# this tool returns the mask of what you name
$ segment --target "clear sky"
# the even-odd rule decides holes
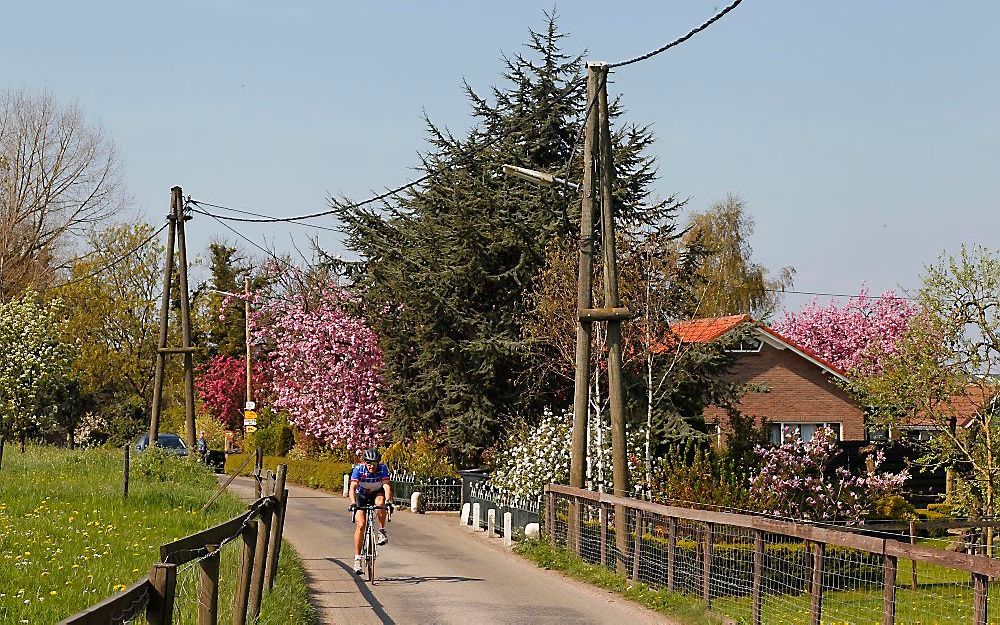
[[[796,290],[854,293],[863,281],[873,290],[917,287],[923,266],[965,242],[1000,248],[1000,36],[1000,2],[746,0],[732,14],[681,47],[613,74],[610,93],[623,95],[630,121],[653,124],[660,175],[656,192],[691,197],[690,208],[701,210],[732,192],[744,197],[758,226],[752,244],[757,258],[772,269],[791,264],[797,269]],[[470,124],[461,79],[483,92],[499,80],[500,54],[521,51],[529,27],[541,28],[547,3],[261,1],[81,2],[6,2],[0,39],[0,73],[5,87],[49,88],[59,100],[78,100],[120,147],[135,210],[161,223],[173,184],[194,198],[280,216],[324,210],[329,194],[355,198],[408,181],[425,145],[421,113],[459,132]],[[568,52],[587,50],[588,60],[619,61],[657,47],[703,21],[726,1],[612,2],[562,1],[556,4]],[[311,229],[284,225],[241,230],[282,250],[291,250],[291,235],[303,244]],[[199,252],[212,238],[237,239],[216,223],[200,216],[190,223],[189,243]],[[336,233],[319,232],[321,244],[337,252]],[[810,298],[789,295],[787,306],[797,308]]]

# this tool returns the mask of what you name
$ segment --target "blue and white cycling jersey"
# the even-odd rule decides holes
[[[361,463],[354,467],[351,474],[350,480],[358,482],[356,493],[361,494],[373,494],[383,489],[383,484],[390,480],[390,473],[386,464],[380,462],[374,471],[370,472],[365,464]]]

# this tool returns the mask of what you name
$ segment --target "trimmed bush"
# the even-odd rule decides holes
[[[321,460],[299,459],[267,455],[264,459],[264,468],[274,471],[278,464],[287,464],[287,481],[292,483],[333,492],[341,492],[343,485],[343,475],[350,472],[352,464],[330,460]],[[230,454],[227,458],[225,467],[227,473],[235,472],[247,460],[248,454]],[[244,474],[252,470],[252,460],[244,471]]]

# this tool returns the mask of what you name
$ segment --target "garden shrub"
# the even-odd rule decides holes
[[[875,519],[887,519],[901,521],[909,521],[918,519],[917,512],[914,506],[899,495],[892,495],[877,503],[870,512],[869,517]]]
[[[418,477],[459,477],[458,473],[451,461],[444,446],[437,443],[430,434],[421,434],[408,443],[401,440],[395,442],[383,451],[383,462],[387,464],[391,471],[411,473]]]
[[[264,459],[264,468],[273,471],[278,464],[287,464],[286,478],[288,482],[334,492],[341,492],[343,485],[343,476],[351,471],[353,465],[341,461],[291,458],[266,455]],[[239,469],[247,459],[248,454],[229,454],[227,458],[225,468],[227,473],[232,473]],[[252,469],[252,460],[243,471],[245,475]]]
[[[703,506],[742,510],[749,507],[748,496],[749,475],[746,470],[735,462],[730,456],[717,453],[711,448],[690,440],[686,445],[672,446],[660,460],[653,473],[653,500],[687,506]]]
[[[209,474],[207,469],[202,463],[194,462],[187,458],[177,456],[158,447],[147,447],[130,463],[130,473],[147,478],[152,481],[171,482],[197,482],[201,476]]]

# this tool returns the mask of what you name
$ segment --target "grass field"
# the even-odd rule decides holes
[[[628,580],[603,567],[590,564],[564,549],[551,547],[547,542],[527,540],[519,544],[515,549],[541,566],[558,570],[578,579],[615,592],[684,623],[713,623],[731,619],[738,623],[751,623],[751,600],[749,596],[714,598],[710,613],[700,598],[687,593],[671,592]],[[966,624],[972,622],[973,596],[969,574],[922,562],[918,562],[918,589],[910,589],[912,561],[900,559],[898,563],[896,598],[896,623],[934,625]],[[881,586],[866,586],[859,584],[855,590],[828,591],[823,594],[822,624],[881,624],[883,615],[883,590]],[[811,596],[807,593],[781,594],[765,593],[762,610],[762,623],[787,625],[810,624]],[[987,622],[1000,624],[1000,607],[993,607]],[[1000,596],[1000,582],[989,585],[991,597]]]
[[[0,471],[0,623],[53,623],[100,601],[145,576],[153,563],[157,562],[159,545],[218,523],[241,513],[246,507],[234,497],[224,494],[205,515],[198,511],[218,485],[213,475],[198,464],[151,455],[133,460],[129,497],[121,497],[122,451],[116,450],[72,451],[48,447],[29,447],[24,455],[7,448]],[[315,614],[309,602],[303,568],[290,545],[284,544],[273,594],[265,594],[260,622],[286,625],[315,623]],[[196,565],[179,568],[175,622],[196,623]],[[220,622],[231,621],[231,606],[238,564],[238,542],[224,548],[220,576]]]
[[[515,546],[515,552],[533,561],[541,567],[560,571],[572,577],[619,594],[648,608],[682,622],[694,625],[716,625],[722,621],[708,613],[700,600],[685,595],[652,588],[645,584],[631,581],[605,568],[587,563],[577,556],[564,549],[554,548],[546,541],[526,539]]]

